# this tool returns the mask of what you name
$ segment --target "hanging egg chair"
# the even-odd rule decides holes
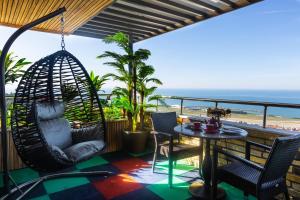
[[[20,199],[24,197],[35,188],[44,181],[52,179],[85,176],[102,176],[106,177],[112,173],[108,171],[100,171],[96,170],[88,171],[60,171],[56,173],[59,170],[66,168],[104,152],[106,137],[105,121],[102,109],[97,92],[88,73],[78,59],[65,50],[64,37],[64,20],[63,13],[67,9],[63,7],[23,26],[14,33],[5,44],[3,53],[1,57],[0,68],[4,67],[4,59],[13,41],[25,31],[54,17],[61,14],[61,31],[62,37],[61,44],[62,50],[43,58],[32,65],[28,69],[24,74],[16,90],[11,118],[12,137],[17,151],[23,162],[29,167],[39,171],[50,172],[36,179],[17,185],[12,176],[9,175],[7,155],[6,126],[6,114],[2,115],[1,121],[4,121],[2,128],[3,176],[3,180],[5,195],[0,199]],[[5,98],[1,105],[1,113],[6,110]],[[10,189],[11,184],[16,186]],[[5,92],[4,84],[2,86]]]
[[[30,167],[40,171],[54,171],[68,167],[88,158],[103,151],[105,144],[105,121],[97,92],[87,72],[81,63],[70,53],[65,50],[61,50],[38,61],[31,66],[25,73],[18,85],[15,95],[13,107],[12,124],[12,136],[17,150],[23,162]]]

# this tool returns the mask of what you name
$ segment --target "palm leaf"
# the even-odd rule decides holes
[[[147,84],[148,82],[152,82],[158,85],[162,85],[163,84],[159,79],[155,78],[150,78],[146,80]]]
[[[31,62],[26,61],[26,59],[24,58],[19,59],[18,57],[13,55],[13,52],[11,52],[6,55],[5,62],[4,71],[5,69],[5,84],[8,84],[16,82],[18,79],[22,77],[25,71],[24,68],[27,65],[31,63]],[[2,51],[0,51],[0,56],[2,53]]]
[[[159,104],[165,106],[165,107],[169,107],[169,106],[165,101],[161,95],[152,95],[154,96],[149,96],[148,99],[148,101],[158,101]]]

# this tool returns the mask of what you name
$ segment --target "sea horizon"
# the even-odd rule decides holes
[[[155,94],[166,96],[174,96],[187,97],[204,98],[225,99],[230,100],[253,101],[267,102],[278,103],[300,104],[300,90],[271,89],[217,89],[201,88],[197,89],[191,88],[158,88]],[[263,107],[261,106],[240,105],[236,104],[226,104],[220,103],[218,107],[228,108],[237,111],[244,111],[249,114],[262,115],[263,111]],[[300,118],[300,109],[284,108],[277,108],[269,107],[268,110],[268,115],[289,118]],[[184,101],[183,107],[190,108],[196,109],[199,108],[213,107],[215,103],[206,102],[188,101]],[[165,102],[170,106],[180,106],[180,101],[178,100],[167,99]],[[104,93],[110,93],[112,89],[106,88]]]
[[[274,102],[278,103],[278,99],[283,101],[279,103],[297,103],[298,99],[300,104],[300,90],[292,89],[238,89],[234,88],[230,89],[200,88],[158,88],[155,93],[156,94],[167,96],[193,97],[198,98],[217,98],[224,99],[223,97],[229,97],[233,98],[228,100],[242,100],[239,98],[244,97],[246,101],[252,99],[246,99],[248,97],[257,99],[258,101],[262,101],[268,99],[272,102],[271,100],[275,100]],[[104,88],[104,93],[109,94],[112,90],[112,88]],[[291,102],[291,101],[286,99],[293,99],[296,101]],[[234,99],[237,97],[239,99]]]
[[[219,89],[201,88],[197,89],[193,88],[158,88],[155,93],[156,94],[164,96],[171,96],[188,97],[201,98],[224,99],[229,100],[252,101],[266,102],[275,103],[279,103],[300,104],[300,90],[296,90],[290,89],[291,90],[279,89],[238,89],[234,88],[230,89]],[[228,108],[234,111],[238,112],[242,111],[248,114],[261,115],[263,114],[263,107],[261,106],[241,105],[237,104],[227,104],[221,103],[217,106],[224,108]],[[275,116],[279,117],[296,119],[300,119],[300,109],[284,108],[279,108],[269,107],[267,114],[270,116]],[[214,103],[207,102],[193,101],[184,101],[183,107],[190,108],[196,110],[214,106]],[[165,101],[168,105],[173,107],[180,106],[180,100],[166,99]],[[105,94],[111,93],[112,88],[103,88]]]

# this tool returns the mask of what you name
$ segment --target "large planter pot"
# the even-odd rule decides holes
[[[107,133],[106,138],[107,142],[106,147],[106,152],[112,152],[121,151],[123,148],[123,140],[122,138],[123,134],[123,130],[127,129],[128,125],[128,120],[126,119],[122,119],[120,120],[116,120],[106,121]]]
[[[133,153],[137,154],[145,152],[148,135],[146,131],[127,131],[125,130],[123,134],[123,143],[124,147],[129,153]]]

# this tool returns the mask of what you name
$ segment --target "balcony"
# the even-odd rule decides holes
[[[5,1],[0,9],[7,11],[0,14],[0,25],[20,28],[8,41],[3,49],[0,65],[0,69],[6,69],[5,57],[14,40],[31,27],[38,31],[61,34],[61,50],[34,63],[23,75],[13,96],[5,96],[6,75],[0,70],[0,104],[2,120],[1,133],[1,164],[2,178],[0,182],[0,196],[4,199],[107,199],[119,200],[132,199],[196,199],[197,195],[205,199],[213,198],[225,199],[242,199],[249,193],[249,199],[257,199],[253,195],[271,196],[282,200],[287,193],[294,199],[300,198],[300,153],[295,148],[300,129],[300,119],[294,116],[283,117],[276,114],[279,110],[299,110],[300,104],[246,99],[234,99],[190,96],[185,98],[179,93],[174,96],[159,96],[148,109],[146,96],[138,98],[137,93],[144,94],[141,84],[138,65],[146,67],[152,76],[155,70],[143,63],[149,56],[151,52],[145,49],[134,51],[133,44],[148,39],[260,2],[260,0],[173,0],[169,1],[123,0],[86,1],[62,1],[36,2],[32,0],[18,1],[13,2]],[[89,74],[77,58],[65,50],[64,38],[65,34],[101,39],[125,49],[126,54],[120,56],[106,51],[101,57],[110,57],[119,62],[107,64],[117,68],[125,76],[120,78],[117,73],[109,75],[115,81],[122,80],[126,87],[105,97],[99,94],[101,87],[96,88],[99,77]],[[248,183],[241,183],[245,190],[239,189],[239,183],[231,184],[224,181],[218,185],[214,180],[219,174],[215,173],[220,167],[231,165],[234,158],[247,169],[238,173],[245,178],[262,173],[273,167],[273,173],[268,174],[266,179],[255,177],[251,186],[260,184],[262,191],[246,192]],[[167,132],[156,129],[152,113],[174,113],[175,119],[164,118],[172,127]],[[175,159],[176,139],[184,146],[192,146],[197,149],[197,156],[187,156],[181,159]],[[220,116],[209,117],[207,109],[230,109],[231,113],[219,121]],[[131,133],[146,138],[143,151],[133,153],[131,147],[140,146],[141,140],[128,141]],[[112,96],[122,106],[117,107],[118,119],[108,116]],[[226,135],[229,127],[242,131],[243,135]],[[296,153],[288,167],[277,167],[288,162],[290,154]],[[288,172],[276,179],[269,178],[279,171]],[[158,144],[159,133],[168,138],[164,143]],[[152,78],[144,82],[160,83],[159,79]],[[281,159],[272,164],[273,153]],[[61,14],[60,22],[53,18]],[[12,104],[13,108],[6,111],[7,106]],[[284,149],[284,145],[294,145],[290,148]],[[254,171],[248,177],[249,167]],[[142,130],[136,129],[138,122]],[[220,190],[213,190],[217,184]],[[223,194],[215,198],[214,194]],[[285,150],[276,152],[277,148]],[[64,133],[61,137],[57,137],[60,133]],[[213,128],[211,133],[208,127]],[[233,170],[239,169],[237,165]]]
[[[141,154],[128,154],[123,147],[122,137],[123,131],[129,125],[126,119],[106,121],[108,136],[107,150],[104,154],[78,164],[76,166],[63,171],[108,170],[114,172],[115,176],[99,182],[96,177],[78,178],[73,178],[49,181],[40,186],[38,190],[25,198],[48,198],[53,199],[62,197],[68,199],[75,194],[82,198],[87,195],[93,197],[104,195],[105,198],[131,198],[131,195],[136,195],[145,198],[154,198],[171,199],[178,196],[181,199],[186,199],[191,197],[188,191],[189,185],[193,182],[199,180],[199,166],[198,157],[193,157],[181,160],[175,167],[174,188],[170,189],[167,182],[168,172],[168,162],[164,159],[160,159],[157,165],[157,171],[153,174],[151,170],[152,163],[154,143],[152,136],[148,135],[147,147],[147,151]],[[204,107],[200,109],[190,109],[184,107],[185,101],[208,102],[215,106],[225,106],[226,103],[231,105],[235,103],[245,105],[255,105],[264,108],[280,107],[290,109],[298,109],[300,105],[294,104],[288,104],[246,101],[239,101],[219,99],[199,98],[191,98],[175,96],[163,96],[162,99],[172,99],[181,102],[182,107],[159,105],[156,109],[148,112],[164,111],[163,112],[177,111],[178,116],[188,116],[191,121],[196,120],[203,120],[207,119],[206,112],[203,112]],[[275,138],[299,133],[296,131],[280,129],[261,125],[268,124],[267,117],[260,115],[260,124],[255,125],[233,120],[232,121],[230,116],[222,121],[226,125],[233,125],[247,130],[249,134],[247,140],[258,142],[258,143],[271,146]],[[22,162],[16,151],[11,138],[9,138],[9,158],[13,176],[19,184],[38,177],[43,174],[26,167]],[[300,194],[296,186],[299,181],[299,175],[298,168],[300,167],[297,155],[287,174],[287,183],[289,187],[290,194],[296,197]],[[244,157],[245,147],[245,143],[240,140],[229,140],[225,141],[219,141],[217,145],[236,155]],[[220,185],[226,192],[229,199],[243,199],[243,192],[225,183]],[[261,165],[265,164],[268,154],[265,150],[258,148],[251,153],[251,160]],[[199,139],[192,139],[182,136],[182,139],[185,143],[199,145]],[[112,190],[108,189],[106,185],[110,185],[114,188],[121,188],[117,194],[114,189]],[[220,158],[221,163],[227,163],[227,160]],[[233,112],[233,118],[237,118]],[[107,98],[102,95],[101,99]]]

